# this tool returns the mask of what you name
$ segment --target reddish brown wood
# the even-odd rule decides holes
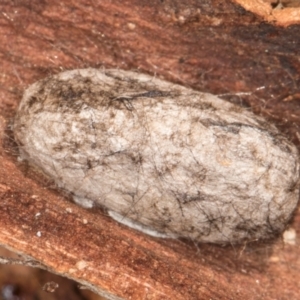
[[[299,146],[300,98],[299,24],[284,28],[266,22],[232,2],[218,0],[196,1],[157,0],[73,1],[41,0],[15,1],[7,0],[0,3],[0,58],[1,62],[0,95],[0,244],[39,261],[54,272],[62,274],[101,291],[126,299],[296,299],[300,297],[300,277],[299,244],[297,239],[295,246],[284,245],[280,238],[273,243],[260,242],[239,246],[194,245],[189,242],[155,239],[129,229],[116,223],[99,210],[88,211],[74,205],[51,187],[51,182],[38,179],[42,176],[16,161],[17,150],[8,127],[24,90],[28,84],[61,70],[85,67],[117,67],[125,69],[137,69],[200,90],[218,94],[229,94],[225,97],[230,101],[248,105],[256,112],[264,115],[274,121]],[[291,227],[300,232],[300,215],[297,211]],[[235,94],[243,92],[248,95]]]

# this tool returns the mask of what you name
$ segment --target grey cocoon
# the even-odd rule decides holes
[[[25,92],[15,118],[14,133],[22,156],[54,179],[58,186],[70,192],[79,204],[89,207],[95,204],[106,208],[116,220],[153,235],[168,237],[184,237],[198,242],[231,243],[272,237],[282,231],[291,217],[299,199],[299,160],[297,148],[271,124],[264,119],[244,109],[229,103],[211,94],[203,93],[142,74],[120,70],[80,69],[61,73],[33,84]]]

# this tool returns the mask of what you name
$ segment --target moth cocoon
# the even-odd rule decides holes
[[[78,203],[85,206],[99,205],[107,209],[112,217],[123,223],[152,235],[167,237],[184,237],[198,242],[233,243],[249,240],[270,238],[283,231],[297,205],[299,194],[299,159],[297,149],[272,124],[244,109],[220,99],[214,95],[203,93],[142,74],[119,70],[79,69],[58,74],[34,83],[25,92],[15,118],[14,134],[22,156],[54,179],[58,186],[70,192]]]

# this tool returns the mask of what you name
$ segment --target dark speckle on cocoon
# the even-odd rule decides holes
[[[283,231],[297,205],[299,194],[299,160],[297,148],[283,136],[272,124],[246,110],[211,95],[177,85],[143,74],[119,70],[79,69],[60,73],[35,83],[26,90],[15,117],[14,132],[22,157],[41,169],[56,182],[59,187],[70,192],[76,202],[86,207],[97,205],[104,207],[113,218],[132,227],[153,235],[163,237],[183,237],[197,242],[234,243],[250,240],[270,238]]]

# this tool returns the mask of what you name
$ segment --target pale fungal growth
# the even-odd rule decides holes
[[[76,202],[86,207],[96,204],[106,208],[112,217],[130,226],[156,236],[188,238],[198,242],[231,243],[272,237],[284,229],[298,203],[299,189],[299,160],[297,148],[280,134],[276,128],[265,120],[240,107],[231,104],[213,95],[196,91],[142,74],[119,70],[80,69],[61,73],[33,84],[26,91],[21,102],[15,119],[14,132],[22,156],[54,179],[58,186],[70,192]]]

